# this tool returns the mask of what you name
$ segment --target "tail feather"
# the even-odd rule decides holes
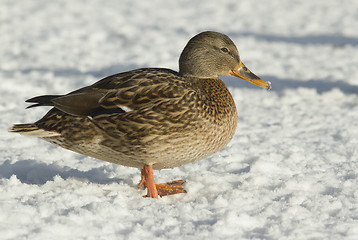
[[[27,100],[25,101],[31,103],[36,103],[27,107],[28,108],[30,108],[40,106],[52,106],[55,104],[52,101],[52,99],[54,99],[58,97],[60,97],[63,95],[41,95],[43,96],[34,97]]]
[[[13,125],[13,127],[9,129],[9,132],[13,132],[28,136],[40,137],[49,137],[60,136],[61,134],[57,132],[51,131],[47,131],[43,129],[38,128],[34,123],[29,123],[31,124],[19,124]]]

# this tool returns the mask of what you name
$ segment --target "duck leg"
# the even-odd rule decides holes
[[[142,178],[139,185],[141,187],[143,184],[144,182],[144,185],[147,189],[147,195],[144,197],[158,198],[158,193],[154,180],[153,171],[152,166],[149,166],[147,165],[143,167],[142,172]]]
[[[152,166],[147,166],[146,164],[141,171],[141,180],[138,186],[138,188],[140,188],[144,185],[147,189],[147,195],[143,196],[146,197],[158,198],[158,195],[162,197],[165,196],[180,193],[186,193],[186,192],[182,186],[182,185],[186,182],[182,180],[178,180],[166,183],[160,184],[155,184],[154,179]]]

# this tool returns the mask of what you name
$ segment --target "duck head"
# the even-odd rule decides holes
[[[183,76],[188,76],[200,78],[211,78],[221,76],[234,76],[248,81],[256,85],[268,89],[272,88],[271,87],[270,83],[262,80],[253,73],[244,65],[240,59],[238,51],[232,40],[224,34],[211,31],[206,31],[199,34],[190,39],[181,54],[179,60],[179,74]]]

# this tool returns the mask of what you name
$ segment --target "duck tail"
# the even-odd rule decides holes
[[[16,124],[12,126],[13,127],[9,129],[9,132],[13,132],[21,134],[21,135],[30,136],[43,138],[44,137],[52,137],[61,135],[60,133],[51,131],[47,131],[43,129],[38,128],[34,123],[29,123],[31,124]]]
[[[25,101],[29,103],[34,103],[26,108],[29,108],[41,106],[52,106],[55,104],[51,101],[54,99],[63,96],[61,95],[41,95],[43,96],[39,96],[31,98],[27,100]]]

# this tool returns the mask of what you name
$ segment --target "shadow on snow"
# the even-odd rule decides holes
[[[48,181],[53,181],[55,176],[59,176],[64,179],[73,178],[81,179],[85,179],[91,182],[100,184],[104,184],[124,182],[125,180],[121,178],[111,178],[107,172],[105,167],[96,168],[86,171],[81,171],[67,167],[61,167],[56,164],[46,164],[32,160],[21,160],[11,164],[9,160],[0,165],[0,179],[4,178],[8,179],[14,174],[22,183],[43,185]]]
[[[319,93],[329,92],[334,89],[340,89],[343,93],[348,94],[358,94],[358,85],[354,85],[341,81],[328,81],[325,79],[315,79],[306,81],[294,79],[285,79],[274,77],[276,76],[263,75],[262,78],[266,81],[270,81],[272,84],[272,91],[280,93],[279,94],[283,93],[284,90],[289,89],[305,88],[314,89]],[[225,83],[230,87],[247,88],[258,89],[258,87],[252,84],[245,81],[238,79],[227,77],[222,77]]]
[[[270,34],[266,34],[250,32],[233,32],[228,35],[235,37],[253,37],[257,39],[257,40],[261,40],[271,42],[281,42],[294,44],[307,45],[331,45],[335,47],[342,47],[346,45],[358,46],[358,38],[354,37],[343,36],[335,34],[308,35],[304,36],[283,36]]]

